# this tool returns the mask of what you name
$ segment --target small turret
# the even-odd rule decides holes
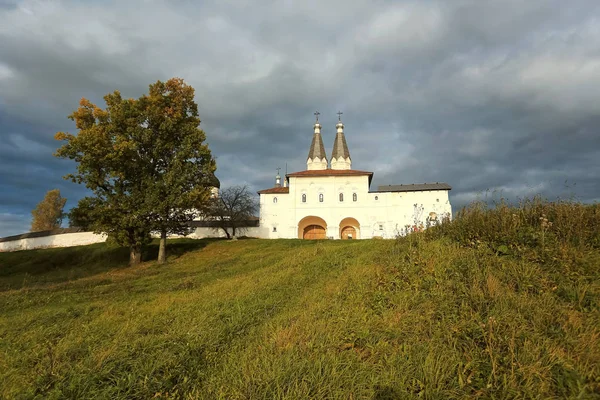
[[[210,175],[209,175],[208,179],[209,181],[211,196],[212,198],[216,198],[219,196],[220,182],[218,178],[216,177],[214,173]]]
[[[275,187],[281,187],[281,177],[279,173],[280,168],[277,168],[277,174],[275,178]]]

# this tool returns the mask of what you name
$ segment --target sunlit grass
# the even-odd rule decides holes
[[[589,210],[574,209],[584,225],[570,231],[563,225],[568,218],[544,203],[544,213],[551,225],[542,235],[540,222],[521,208],[476,211],[488,228],[479,230],[472,215],[463,215],[447,226],[393,241],[301,241],[297,240],[175,241],[169,263],[161,266],[149,261],[137,267],[127,267],[128,252],[102,245],[0,254],[0,398],[225,398],[229,399],[316,398],[589,398],[600,397],[600,292],[599,275],[600,255]],[[500,229],[498,212],[522,215],[520,233],[509,224]],[[154,258],[155,248],[149,248],[148,258]]]

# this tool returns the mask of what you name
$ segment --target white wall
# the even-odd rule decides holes
[[[196,239],[211,238],[226,238],[226,235],[222,229],[216,230],[214,228],[202,227],[198,227],[189,235],[184,237]],[[241,229],[236,230],[236,236],[240,237],[241,236],[253,237],[260,238],[264,236],[260,227],[250,227],[239,230]]]
[[[358,238],[365,239],[375,237],[391,238],[404,234],[407,226],[411,227],[422,224],[427,226],[427,219],[431,212],[437,214],[439,221],[445,216],[451,216],[451,207],[448,196],[448,191],[443,190],[412,192],[369,192],[368,176],[325,176],[321,177],[289,177],[289,194],[260,194],[260,225],[267,238],[298,238],[298,224],[307,216],[318,216],[327,222],[327,236],[339,240],[340,222],[346,218],[354,218],[360,223]],[[307,202],[302,203],[302,194],[306,194]],[[323,203],[319,202],[319,194],[323,194]],[[357,193],[357,201],[353,201],[353,193]],[[339,200],[339,193],[343,193],[343,201]]]
[[[25,238],[12,241],[0,242],[0,251],[12,251],[56,247],[67,247],[92,244],[106,241],[106,235],[99,235],[92,232],[78,232],[76,233],[67,233],[34,238]]]
[[[66,233],[34,238],[25,238],[4,242],[0,242],[0,252],[8,252],[13,251],[57,247],[70,247],[105,242],[107,238],[107,235],[95,234],[92,232],[80,232],[76,233]],[[217,231],[211,228],[203,228],[196,228],[189,236],[169,235],[170,238],[186,237],[194,239],[199,239],[212,237],[223,238],[227,237],[221,229]],[[244,236],[261,238],[265,236],[260,227],[250,227],[239,232],[237,236]],[[159,237],[157,234],[152,237]]]
[[[366,239],[375,237],[392,238],[406,233],[406,227],[422,224],[427,226],[427,218],[431,212],[436,213],[439,221],[446,216],[451,217],[452,212],[447,190],[413,192],[369,192],[368,176],[331,176],[327,177],[290,177],[289,186],[289,194],[260,194],[260,226],[247,228],[237,235],[261,238],[298,238],[298,226],[302,219],[309,216],[321,217],[327,223],[327,236],[339,240],[340,222],[346,218],[354,218],[359,222],[358,239]],[[78,232],[61,234],[35,238],[27,238],[6,242],[0,242],[0,251],[10,251],[52,247],[66,247],[91,244],[106,241],[106,235],[98,235],[91,232]],[[197,239],[212,237],[226,237],[223,231],[201,227],[186,237]],[[345,201],[339,202],[339,193],[343,193]],[[302,203],[302,194],[306,194],[307,202]],[[323,202],[319,202],[319,193],[324,195]],[[353,201],[353,193],[357,193],[357,202]]]

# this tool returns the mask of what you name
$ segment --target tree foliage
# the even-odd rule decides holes
[[[72,208],[68,214],[69,222],[69,227],[76,227],[81,228],[85,230],[93,230],[94,218],[93,214],[95,205],[95,198],[89,197],[85,197],[79,201],[77,206]]]
[[[222,229],[225,233],[228,239],[234,237],[248,226],[249,220],[253,217],[258,207],[255,199],[249,191],[247,186],[233,186],[219,192],[219,196],[211,200],[211,205],[209,209],[209,219],[216,221],[217,229]]]
[[[62,222],[64,213],[63,212],[64,206],[67,200],[61,196],[59,189],[54,189],[47,192],[44,198],[36,207],[32,212],[32,217],[31,231],[41,231],[59,228]]]
[[[149,139],[145,144],[146,153],[143,165],[148,169],[144,175],[146,191],[146,206],[151,215],[153,229],[161,233],[161,239],[159,253],[159,262],[164,262],[166,258],[166,237],[168,233],[185,234],[189,231],[189,223],[195,216],[193,210],[209,201],[211,180],[215,169],[215,162],[205,141],[206,137],[204,132],[198,128],[200,122],[197,105],[194,100],[194,89],[186,84],[180,79],[172,79],[164,83],[160,81],[150,86],[149,94],[139,98],[139,104],[146,118],[144,139]]]
[[[159,81],[149,87],[149,94],[136,99],[123,99],[118,90],[105,96],[106,109],[102,109],[82,98],[79,108],[68,117],[76,122],[78,135],[58,132],[55,139],[67,142],[55,152],[57,157],[68,158],[77,162],[77,173],[68,175],[64,178],[84,184],[94,195],[83,199],[72,213],[76,220],[83,221],[96,232],[107,233],[120,244],[130,246],[132,263],[139,263],[142,246],[148,242],[150,231],[161,231],[166,241],[166,232],[183,233],[187,222],[196,216],[190,210],[199,203],[208,201],[209,191],[208,184],[210,175],[214,172],[215,164],[208,147],[204,142],[206,134],[200,129],[197,106],[193,100],[194,90],[177,77],[164,83]]]

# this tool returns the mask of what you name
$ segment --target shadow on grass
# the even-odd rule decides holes
[[[375,387],[375,393],[372,400],[391,400],[398,399],[402,398],[401,393],[394,388],[389,386],[379,386],[379,385]]]
[[[0,253],[0,291],[19,289],[27,286],[62,282],[74,280],[128,267],[129,257],[129,248],[113,246],[105,243],[99,243],[90,245],[65,248],[56,248]],[[189,252],[199,250],[211,243],[221,239],[169,239],[167,245],[167,254],[169,259],[177,258]],[[156,260],[158,253],[158,239],[143,249],[142,258],[143,262]]]

